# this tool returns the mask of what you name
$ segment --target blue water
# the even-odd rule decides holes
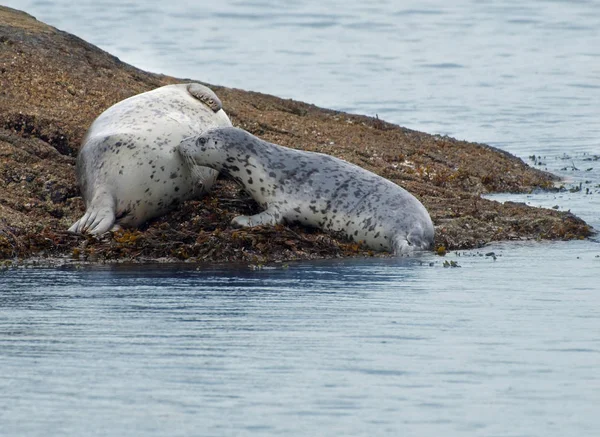
[[[477,255],[460,257],[461,268],[422,265],[422,260],[392,260],[303,263],[264,271],[225,267],[199,270],[148,267],[137,269],[113,267],[76,270],[11,270],[3,276],[9,281],[0,297],[0,379],[2,435],[128,435],[213,436],[236,435],[500,435],[504,436],[595,435],[600,424],[597,411],[600,390],[598,321],[600,317],[600,298],[594,285],[573,286],[563,271],[537,278],[537,288],[530,285],[534,274],[519,283],[512,274],[517,258],[506,248],[498,259]],[[596,279],[599,262],[577,261],[569,242],[563,269],[578,269],[585,285]],[[529,270],[539,273],[550,259],[541,245],[530,249]]]
[[[594,436],[600,434],[600,313],[600,246],[596,239],[568,242],[507,242],[472,251],[404,260],[358,260],[279,264],[258,271],[242,265],[209,267],[184,266],[27,268],[0,270],[0,436],[69,435],[200,436],[269,435],[350,436]],[[592,1],[329,1],[280,2],[255,0],[225,2],[133,1],[4,0],[5,5],[24,9],[39,19],[84,38],[140,68],[297,99],[332,108],[373,115],[414,129],[492,144],[565,178],[563,192],[489,197],[572,211],[600,230],[600,5]],[[459,268],[442,267],[445,260],[458,262]]]

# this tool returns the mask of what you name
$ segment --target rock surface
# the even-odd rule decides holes
[[[182,82],[186,80],[141,71],[74,36],[37,21],[28,14],[0,6],[0,259],[65,256],[98,262],[118,259],[152,261],[157,260],[239,261],[261,263],[270,261],[363,255],[370,254],[359,246],[313,230],[296,227],[259,228],[250,230],[233,230],[228,223],[236,214],[256,212],[256,206],[230,182],[221,180],[213,193],[201,201],[190,201],[140,230],[129,230],[97,238],[74,236],[64,232],[85,210],[75,179],[75,158],[86,129],[101,112],[122,99],[166,84]],[[436,247],[449,250],[479,247],[491,241],[517,239],[570,239],[587,237],[592,230],[583,221],[568,213],[530,207],[515,203],[502,204],[480,198],[481,194],[501,191],[528,192],[537,188],[551,189],[556,178],[550,174],[531,168],[519,159],[489,146],[421,133],[387,123],[379,119],[322,109],[308,104],[253,92],[210,85],[219,96],[233,123],[268,141],[291,147],[327,153],[345,159],[396,182],[416,195],[428,209],[436,226]]]

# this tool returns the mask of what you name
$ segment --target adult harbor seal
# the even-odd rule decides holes
[[[399,255],[409,253],[417,249],[432,249],[434,239],[434,228],[426,208],[409,192],[384,178],[343,160],[324,154],[291,149],[264,141],[241,129],[230,127],[212,129],[195,138],[187,138],[178,147],[181,154],[191,165],[207,166],[219,171],[237,181],[265,210],[253,216],[240,216],[233,219],[232,226],[243,227],[290,222],[314,226],[325,230],[341,232],[354,241],[361,241],[374,250],[392,251]]]
[[[219,172],[206,167],[188,166],[175,148],[184,138],[197,135],[210,128],[232,125],[222,108],[222,104],[212,90],[198,83],[189,83],[164,86],[129,98],[110,107],[93,122],[86,135],[78,156],[76,169],[79,183],[86,206],[86,213],[68,229],[72,232],[98,234],[123,226],[135,227],[154,217],[164,214],[180,202],[203,195],[211,188]]]

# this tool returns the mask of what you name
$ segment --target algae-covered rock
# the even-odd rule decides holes
[[[201,201],[190,201],[140,230],[130,230],[97,239],[70,235],[64,231],[85,211],[75,179],[75,158],[86,129],[101,112],[122,99],[160,86],[187,80],[140,71],[79,38],[42,23],[25,13],[0,6],[0,259],[39,256],[66,256],[97,261],[117,259],[157,259],[266,262],[280,260],[367,255],[372,254],[358,246],[314,230],[297,227],[261,228],[241,231],[230,228],[229,222],[236,214],[256,212],[256,205],[229,182],[221,181],[213,193]],[[211,85],[234,124],[268,141],[291,147],[327,153],[345,159],[398,183],[416,195],[428,209],[436,226],[436,246],[448,249],[477,247],[492,241],[511,239],[559,239],[584,238],[591,230],[583,221],[567,213],[512,204],[504,205],[480,198],[480,194],[500,191],[527,192],[537,188],[550,188],[555,180],[554,176],[529,167],[519,159],[492,147],[414,131],[373,118],[323,109],[308,104],[257,93]]]

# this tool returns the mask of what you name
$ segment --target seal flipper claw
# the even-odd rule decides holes
[[[83,234],[84,233],[84,229],[87,227],[87,223],[90,218],[90,212],[85,211],[87,212],[68,229],[68,232],[79,234]]]
[[[115,217],[114,208],[110,199],[104,192],[102,195],[96,195],[88,207],[86,213],[67,230],[70,232],[81,234],[101,234],[107,232],[115,223]]]
[[[187,89],[190,94],[197,99],[208,106],[215,113],[222,109],[222,104],[220,100],[214,92],[209,88],[205,86],[198,83],[192,83],[188,85]]]
[[[284,222],[283,216],[277,208],[273,207],[269,207],[264,211],[258,214],[250,216],[244,216],[244,215],[236,217],[231,221],[232,226],[238,228],[247,227],[251,227],[263,225],[273,225],[280,224]]]
[[[114,215],[109,215],[107,214],[102,217],[96,220],[92,226],[88,230],[89,233],[97,235],[105,233],[109,231],[113,227],[114,223]]]
[[[94,211],[87,212],[83,217],[73,224],[67,231],[70,232],[80,234],[101,234],[110,230],[114,223],[114,214],[107,210]]]

